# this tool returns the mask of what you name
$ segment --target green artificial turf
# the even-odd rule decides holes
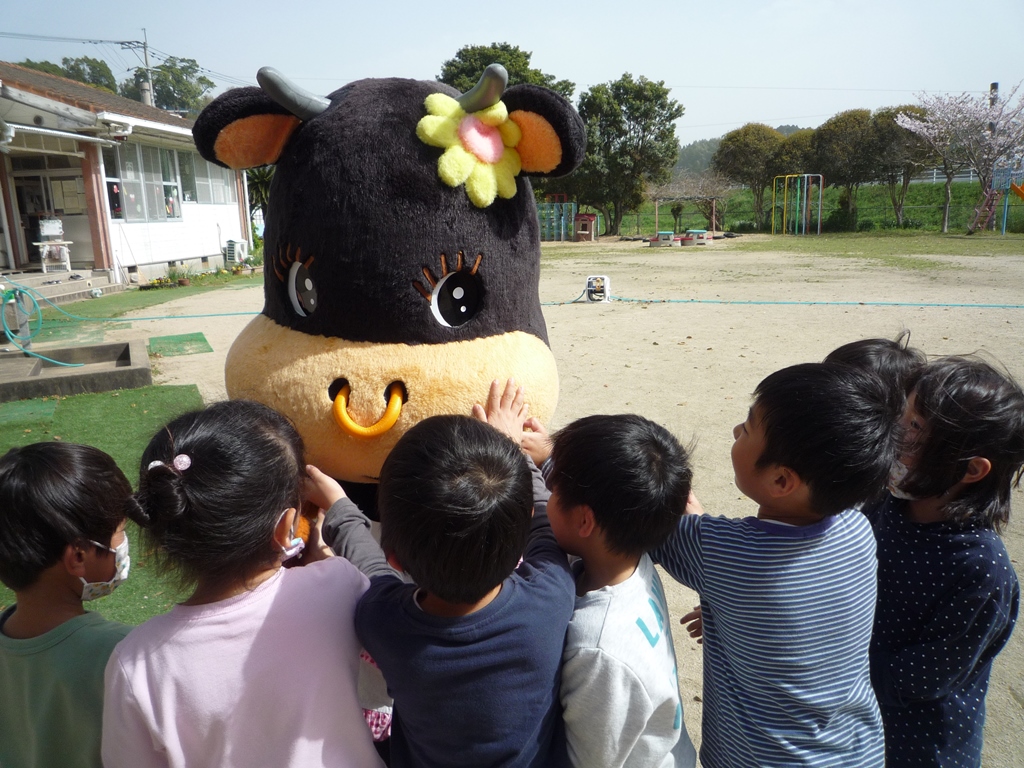
[[[202,332],[156,337],[150,337],[149,342],[149,354],[167,357],[188,355],[212,352],[213,349]]]
[[[55,440],[93,445],[111,455],[133,485],[137,485],[141,455],[152,436],[165,424],[182,413],[204,407],[202,399],[195,385],[179,386],[154,386],[136,389],[0,403],[0,454],[11,448],[37,442]],[[169,609],[181,596],[170,580],[158,574],[139,546],[138,529],[131,523],[128,528],[132,558],[130,577],[111,597],[101,599],[89,608],[115,620],[133,625]],[[13,603],[13,593],[0,585],[0,610]]]

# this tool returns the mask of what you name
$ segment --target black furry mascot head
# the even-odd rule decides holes
[[[201,114],[193,130],[200,153],[208,160],[236,170],[275,163],[265,234],[265,302],[263,310],[241,333],[229,352],[225,371],[229,396],[260,401],[291,417],[305,440],[310,461],[335,477],[357,483],[374,483],[387,454],[405,430],[431,414],[468,413],[474,402],[484,402],[491,380],[513,378],[525,386],[532,413],[546,421],[557,404],[558,381],[538,297],[540,249],[536,207],[528,176],[558,176],[572,171],[584,158],[584,124],[567,100],[547,89],[526,84],[506,88],[507,75],[500,65],[491,65],[473,90],[463,95],[440,82],[373,78],[352,83],[323,98],[301,91],[270,68],[259,71],[260,88],[237,88],[217,98]]]

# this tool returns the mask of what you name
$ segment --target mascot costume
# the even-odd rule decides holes
[[[525,387],[532,414],[548,421],[557,404],[558,376],[539,302],[540,240],[535,200],[527,176],[552,177],[567,174],[582,162],[585,148],[584,124],[569,102],[551,90],[531,85],[508,86],[505,68],[491,64],[473,89],[463,95],[441,82],[372,78],[353,82],[324,98],[302,91],[270,67],[259,70],[259,86],[228,90],[204,109],[193,128],[198,149],[207,160],[235,170],[275,164],[265,231],[264,308],[234,342],[225,363],[228,396],[260,401],[291,417],[306,443],[307,460],[338,479],[364,509],[375,510],[375,485],[385,458],[402,434],[419,421],[435,414],[468,414],[474,403],[485,401],[491,381],[512,378]]]

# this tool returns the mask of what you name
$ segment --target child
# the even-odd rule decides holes
[[[1024,394],[1017,384],[980,360],[951,358],[928,363],[911,382],[912,390],[903,419],[908,443],[892,482],[893,493],[867,512],[878,542],[878,599],[871,649],[871,674],[885,726],[886,756],[889,765],[981,765],[986,692],[993,659],[1008,642],[1018,612],[1019,583],[998,533],[1009,517],[1011,489],[1019,484],[1024,457]]]
[[[560,696],[571,763],[579,768],[598,766],[693,767],[697,756],[685,728],[672,638],[663,586],[647,552],[665,541],[685,511],[692,475],[687,452],[667,430],[638,415],[588,416],[570,424],[555,435],[552,449],[530,452],[533,459],[541,464],[551,454],[547,479],[551,492],[547,510],[557,542],[567,553],[581,558],[573,566],[577,594],[564,649]],[[531,419],[533,435],[544,434],[542,425]]]
[[[132,629],[85,610],[82,603],[109,593],[128,576],[129,563],[124,507],[131,494],[131,485],[110,456],[92,447],[50,441],[11,449],[0,461],[0,581],[15,592],[16,604],[0,614],[0,766],[100,766],[100,741],[104,667],[113,648]]]
[[[735,426],[732,458],[737,488],[758,504],[757,518],[734,519],[694,514],[685,516],[667,542],[651,554],[673,577],[700,593],[704,641],[704,702],[701,763],[707,768],[778,765],[881,767],[884,753],[880,716],[869,678],[868,655],[876,588],[874,540],[862,514],[853,508],[883,485],[897,450],[897,402],[879,378],[845,365],[819,363],[793,366],[770,375],[758,385],[746,422]]]
[[[286,418],[261,404],[230,400],[177,418],[156,434],[143,454],[137,505],[128,515],[141,526],[157,560],[195,590],[185,602],[137,627],[116,647],[107,666],[102,752],[106,768],[149,766],[380,766],[356,694],[359,647],[353,627],[354,608],[368,581],[346,560],[336,557],[293,569],[280,566],[300,549],[293,533],[304,475],[302,440]]]
[[[558,548],[546,516],[543,480],[509,435],[521,435],[525,412],[522,390],[509,383],[504,391],[494,382],[483,418],[502,431],[469,416],[434,416],[419,423],[402,436],[382,466],[378,499],[382,546],[389,562],[416,581],[405,584],[397,574],[376,575],[356,611],[356,630],[365,647],[383,672],[394,700],[390,753],[392,766],[562,766],[568,762],[558,694],[562,649],[575,594],[565,554]],[[332,537],[343,511],[361,517],[354,505],[332,505],[325,526],[327,541],[338,548],[352,545]]]
[[[893,393],[901,399],[906,395],[908,379],[928,360],[923,352],[909,345],[910,331],[906,329],[893,340],[878,338],[867,338],[845,344],[835,349],[826,356],[823,362],[847,364],[878,375],[891,386]]]

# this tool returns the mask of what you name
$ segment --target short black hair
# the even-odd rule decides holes
[[[548,477],[549,486],[558,492],[561,502],[568,507],[583,505],[590,507],[610,549],[624,555],[640,555],[662,544],[684,514],[692,480],[692,471],[687,451],[667,429],[637,414],[587,416],[571,423],[553,436],[552,469]]]
[[[915,396],[915,408],[924,420],[924,430],[916,445],[913,465],[900,488],[921,499],[942,495],[962,479],[972,458],[981,456],[992,462],[989,474],[978,482],[967,484],[961,493],[943,506],[946,520],[963,525],[978,524],[1000,531],[1009,518],[1012,489],[1019,485],[1024,464],[1024,393],[1018,383],[982,359],[968,357],[950,357],[934,361],[925,366],[911,382]]]
[[[449,603],[472,603],[481,599],[513,572],[525,549],[531,523],[533,500],[531,473],[526,459],[515,442],[485,423],[467,416],[441,415],[422,420],[401,437],[383,464],[378,493],[382,549],[395,557],[420,588]]]
[[[883,492],[893,463],[899,453],[899,422],[903,398],[877,375],[848,365],[833,363],[806,363],[785,368],[766,377],[757,387],[754,394],[754,409],[759,415],[765,438],[765,446],[756,466],[782,465],[791,469],[808,485],[813,511],[822,515],[835,514],[877,497]]]
[[[281,551],[273,546],[272,535],[279,516],[290,507],[299,508],[305,468],[302,440],[290,421],[275,410],[253,401],[234,400],[216,403],[203,410],[187,413],[170,422],[154,436],[142,455],[137,503],[128,515],[143,528],[145,542],[161,567],[175,573],[184,586],[203,580],[215,582],[252,575],[277,561]],[[187,457],[187,468],[176,468],[175,457]]]
[[[835,349],[826,356],[823,362],[847,364],[877,374],[897,392],[906,393],[909,381],[919,368],[927,362],[927,357],[921,350],[909,346],[910,330],[904,330],[893,340],[881,338],[867,338],[845,344]]]
[[[10,449],[0,460],[0,581],[15,592],[29,588],[44,571],[59,561],[68,545],[93,541],[107,544],[126,517],[126,504],[132,493],[130,482],[112,458],[102,451],[90,446],[59,442],[44,442]]]

